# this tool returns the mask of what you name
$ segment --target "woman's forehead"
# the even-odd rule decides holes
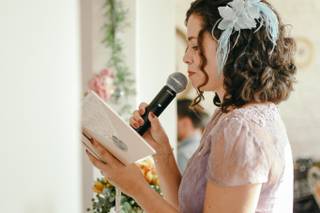
[[[188,20],[187,25],[187,37],[188,41],[193,40],[193,39],[197,40],[198,35],[200,31],[202,28],[202,19],[199,17],[201,16],[191,15]]]

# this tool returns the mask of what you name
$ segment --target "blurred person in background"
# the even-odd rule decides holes
[[[177,153],[178,165],[182,174],[185,169],[188,161],[199,146],[203,131],[208,119],[208,114],[201,108],[203,107],[198,106],[191,108],[192,100],[188,99],[181,99],[177,101],[178,120],[177,123],[178,144]]]

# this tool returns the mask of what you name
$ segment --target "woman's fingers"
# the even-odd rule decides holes
[[[141,116],[138,110],[136,110],[135,112],[134,110],[133,116],[136,122],[138,122],[139,126],[143,125],[144,123],[144,121]]]
[[[112,166],[117,166],[115,167],[122,165],[122,163],[109,152],[105,147],[90,134],[89,131],[84,129],[83,132],[89,139],[94,148],[97,153],[102,159],[103,161]]]
[[[135,128],[136,128],[140,127],[143,123],[144,122],[140,115],[137,114],[137,111],[135,111],[132,117],[129,119],[130,125],[134,127]]]
[[[129,120],[130,125],[134,128],[138,128],[139,126],[138,122],[133,118],[135,117],[131,117]]]
[[[97,151],[99,155],[106,163],[112,166],[118,167],[119,166],[122,164],[119,160],[112,155],[100,142],[93,138],[93,145]]]
[[[132,116],[129,120],[130,125],[135,128],[138,128],[144,124],[144,121],[141,116],[145,113],[145,109],[148,105],[147,103],[143,102],[139,105],[139,109],[134,111]]]
[[[143,102],[141,103],[140,103],[139,107],[139,111],[140,115],[143,115],[145,112],[145,108],[149,105],[147,103]]]
[[[144,124],[144,121],[141,116],[138,110],[137,110],[133,112],[133,116],[129,119],[130,125],[134,127],[135,128],[137,128]]]
[[[107,164],[103,162],[98,159],[86,149],[86,152],[89,158],[89,159],[96,168],[100,170],[102,175],[105,176],[110,182],[112,179],[112,173],[113,171],[111,167]]]
[[[153,112],[151,112],[148,114],[148,118],[150,122],[151,126],[151,131],[162,131],[162,128],[159,120],[155,115]]]
[[[89,133],[88,130],[87,130],[83,128],[82,131],[83,136],[85,136],[90,142],[92,139],[92,138]]]
[[[107,164],[103,162],[98,159],[86,149],[86,152],[88,156],[90,161],[91,161],[94,166],[100,170],[108,170],[110,169],[108,165],[109,164]]]
[[[159,147],[159,143],[156,142],[153,138],[150,133],[150,130],[148,130],[143,136],[144,138],[149,144],[150,145],[155,149],[157,150]]]

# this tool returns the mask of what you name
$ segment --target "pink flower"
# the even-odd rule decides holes
[[[105,68],[106,69],[102,69],[100,72],[100,76],[109,76],[111,73],[111,71]]]
[[[113,91],[111,78],[113,78],[113,76],[112,72],[108,69],[102,69],[99,74],[95,74],[93,80],[92,78],[89,82],[89,89],[97,93],[100,97],[106,101],[111,97]]]
[[[104,69],[102,69],[99,74],[101,77],[107,77],[114,78],[114,76],[111,70],[106,68]]]

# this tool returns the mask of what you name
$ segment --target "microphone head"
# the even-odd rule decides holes
[[[167,80],[167,84],[166,85],[171,88],[171,89],[177,93],[179,93],[183,91],[186,88],[188,81],[184,74],[183,74],[180,72],[175,72],[170,75],[169,76]]]

